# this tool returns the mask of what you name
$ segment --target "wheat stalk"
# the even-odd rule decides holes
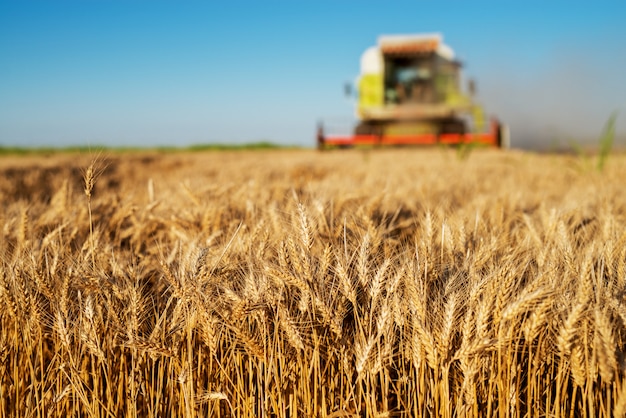
[[[359,151],[318,155],[310,152],[123,154],[104,173],[98,159],[33,156],[0,164],[0,301],[6,309],[0,310],[0,411],[7,416],[277,416],[622,416],[626,407],[624,359],[626,309],[624,301],[625,223],[621,173],[626,159],[616,154],[605,177],[582,175],[571,169],[571,157],[477,151],[461,166],[438,150],[372,152],[366,162]],[[71,199],[74,192],[85,193],[86,201]],[[84,165],[82,184],[72,182]]]

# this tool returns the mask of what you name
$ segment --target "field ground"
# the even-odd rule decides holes
[[[0,159],[0,417],[86,416],[345,417],[483,416],[516,417],[623,416],[626,411],[626,155],[611,155],[602,173],[580,157],[478,149],[464,156],[452,148],[336,151],[284,150],[160,153],[30,155]]]

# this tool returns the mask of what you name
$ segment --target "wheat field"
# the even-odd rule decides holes
[[[626,412],[626,231],[626,155],[612,155],[601,173],[577,157],[476,149],[466,160],[445,149],[316,152],[305,150],[53,155],[0,158],[0,417],[536,417],[623,416]]]

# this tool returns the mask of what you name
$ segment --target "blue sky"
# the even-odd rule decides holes
[[[357,77],[360,54],[382,34],[440,32],[465,64],[465,75],[477,79],[480,100],[490,112],[511,124],[514,143],[519,146],[596,137],[612,111],[619,111],[617,129],[622,134],[626,115],[626,2],[527,1],[523,2],[487,1],[232,1],[62,0],[54,1],[0,0],[0,145],[44,146],[65,145],[185,145],[210,142],[235,143],[268,140],[286,144],[313,145],[316,124],[319,119],[349,121],[354,113],[352,103],[343,96],[343,84]]]

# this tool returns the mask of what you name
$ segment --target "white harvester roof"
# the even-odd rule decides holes
[[[443,43],[442,35],[437,33],[430,33],[426,34],[390,35],[381,35],[378,39],[378,45],[369,48],[361,55],[361,74],[379,74],[383,72],[383,54],[399,54],[429,52],[435,52],[442,57],[452,61],[455,57],[454,52],[449,46]]]

